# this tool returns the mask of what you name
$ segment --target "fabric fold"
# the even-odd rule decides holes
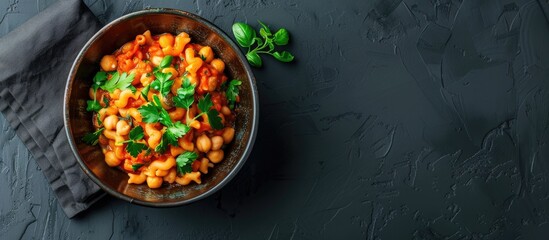
[[[63,97],[68,74],[73,61],[84,44],[100,29],[101,25],[97,19],[81,0],[61,0],[51,6],[8,34],[0,38],[0,110],[16,133],[32,154],[51,186],[60,204],[67,216],[71,218],[86,209],[104,195],[98,186],[84,174],[72,152],[69,146],[63,123]]]

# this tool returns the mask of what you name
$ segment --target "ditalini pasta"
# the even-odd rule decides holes
[[[202,184],[201,176],[208,173],[210,168],[223,161],[225,154],[225,146],[233,141],[235,133],[236,108],[239,101],[239,88],[241,81],[228,79],[224,73],[225,63],[215,55],[211,47],[193,43],[190,36],[184,32],[175,35],[168,33],[153,35],[149,30],[122,46],[112,54],[103,56],[99,64],[100,69],[93,79],[93,83],[89,91],[90,100],[87,101],[87,111],[93,112],[93,124],[96,131],[85,135],[82,140],[88,144],[101,146],[107,164],[112,167],[117,167],[129,174],[128,184],[146,184],[151,188],[158,188],[165,184]]]

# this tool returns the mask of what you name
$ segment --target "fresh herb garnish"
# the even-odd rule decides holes
[[[105,72],[99,71],[101,72],[97,72],[93,79],[92,90],[93,88],[94,99],[92,100],[88,100],[87,102],[87,106],[86,111],[97,112],[102,108],[100,104],[97,100],[97,89],[103,85],[104,85],[107,80],[107,73]]]
[[[142,164],[133,164],[132,166],[132,170],[135,172],[141,167],[144,165]]]
[[[190,127],[178,121],[174,123],[171,119],[168,113],[162,106],[158,97],[159,96],[153,95],[153,101],[145,105],[141,106],[138,110],[141,114],[144,122],[149,123],[154,123],[159,122],[167,127],[167,128],[163,135],[160,143],[155,149],[155,151],[161,153],[167,150],[167,145],[169,144],[177,146],[177,139],[185,135],[190,129]]]
[[[137,157],[141,152],[148,149],[147,144],[136,142],[144,138],[144,132],[142,127],[141,126],[137,126],[130,131],[129,136],[129,140],[124,141],[124,143],[127,143],[126,148],[127,152],[133,157]]]
[[[202,115],[203,114],[207,114],[209,123],[212,128],[218,130],[223,128],[223,125],[219,116],[219,112],[215,109],[209,109],[213,106],[213,102],[211,100],[211,96],[207,93],[203,98],[199,100],[198,104],[198,108],[202,112],[196,116],[195,119]]]
[[[141,94],[146,101],[150,101],[148,99],[148,95],[151,85],[152,84],[150,84],[146,86],[142,89]]]
[[[185,76],[184,79],[182,86],[177,91],[177,95],[173,97],[173,101],[176,107],[179,107],[189,109],[193,102],[194,102],[195,84],[191,84],[189,79]]]
[[[166,73],[156,72],[154,74],[156,78],[150,85],[152,89],[153,89],[159,92],[164,96],[166,96],[170,91],[171,87],[174,83],[174,81],[170,79],[172,75],[171,73]]]
[[[103,101],[105,105],[105,107],[109,107],[109,99],[107,97],[103,97]]]
[[[111,93],[116,89],[124,90],[130,88],[131,84],[134,79],[135,75],[134,73],[130,74],[124,73],[120,74],[116,71],[112,76],[110,80],[107,81],[102,85],[100,87],[105,90],[110,92]]]
[[[186,152],[184,153],[179,155],[176,159],[177,171],[182,174],[192,172],[192,162],[198,158],[198,154],[194,152]]]
[[[250,64],[255,67],[262,67],[262,60],[259,54],[269,54],[279,61],[284,62],[290,62],[295,58],[292,54],[286,51],[279,52],[273,50],[275,49],[275,45],[282,46],[287,44],[289,40],[289,33],[286,29],[282,28],[273,34],[267,26],[260,21],[257,21],[261,24],[260,33],[261,38],[257,36],[256,31],[250,25],[239,22],[233,24],[232,29],[234,35],[239,45],[248,49],[246,56],[247,59]],[[256,47],[252,49],[252,44],[257,44]]]
[[[89,145],[95,145],[98,143],[99,137],[104,129],[105,128],[101,128],[95,131],[96,132],[86,134],[82,139],[82,141]]]
[[[94,94],[94,100],[87,100],[87,106],[86,111],[98,112],[102,108],[98,101],[96,100],[95,93]]]
[[[170,66],[173,59],[174,58],[170,55],[166,55],[161,61],[159,65],[153,69],[153,73],[155,73],[159,72],[164,68],[166,68]]]
[[[166,68],[170,66],[172,62],[173,58],[171,55],[168,55],[164,57],[161,62],[159,66],[161,68]]]
[[[97,90],[100,86],[104,85],[107,80],[107,73],[102,71],[98,71],[100,72],[97,72],[93,79],[92,89]]]
[[[228,84],[226,92],[226,96],[229,103],[229,105],[230,109],[234,109],[234,104],[235,106],[236,99],[239,93],[238,85],[239,87],[242,83],[241,81],[234,79],[228,83]]]

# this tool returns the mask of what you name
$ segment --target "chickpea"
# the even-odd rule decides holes
[[[202,135],[198,137],[196,141],[196,146],[199,151],[203,152],[207,153],[206,152],[210,151],[212,144],[210,138],[205,135]]]
[[[213,59],[210,64],[211,64],[213,68],[214,68],[219,72],[223,72],[225,67],[225,63],[222,60],[218,59]]]
[[[219,163],[224,158],[224,154],[223,150],[219,149],[220,150],[213,150],[208,152],[207,155],[210,161],[214,163]]]
[[[227,116],[231,114],[231,109],[230,111],[229,107],[225,106],[223,106],[221,110],[221,112],[223,115],[227,115]]]
[[[214,56],[213,52],[211,47],[207,46],[203,47],[199,50],[199,55],[204,58],[206,62],[211,62],[213,60]]]
[[[215,136],[211,138],[212,145],[211,150],[217,150],[221,148],[224,142],[224,141],[223,137],[219,136]]]
[[[224,143],[227,144],[231,142],[233,140],[235,132],[234,128],[230,127],[225,128],[225,129],[222,134],[223,140],[224,138]]]
[[[124,148],[121,146],[116,146],[116,143],[115,146],[114,151],[116,158],[120,159],[124,159],[125,155]]]
[[[124,136],[129,134],[131,128],[127,121],[123,120],[120,120],[116,125],[116,133],[119,135]]]
[[[151,58],[151,62],[152,62],[154,66],[159,66],[163,58],[159,56],[154,56]]]
[[[122,159],[118,159],[113,151],[107,151],[105,155],[105,161],[110,167],[114,167],[120,165],[122,163]]]
[[[154,177],[151,176],[147,177],[147,184],[149,187],[150,188],[155,189],[153,188],[158,188],[162,185],[163,179],[162,177]]]
[[[118,118],[116,115],[110,115],[106,117],[103,122],[104,126],[107,130],[111,130],[115,129],[119,119]]]
[[[106,55],[101,59],[100,64],[101,68],[105,71],[113,71],[117,69],[117,62],[114,56],[112,55]]]

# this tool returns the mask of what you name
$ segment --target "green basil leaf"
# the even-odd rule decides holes
[[[276,45],[284,45],[288,44],[289,38],[289,33],[286,29],[282,28],[283,29],[279,29],[274,35],[274,36],[273,40]]]
[[[265,38],[272,36],[272,33],[270,29],[262,22],[258,20],[258,21],[261,26],[260,31],[260,35],[264,37]],[[262,32],[264,33],[261,33]]]
[[[173,58],[171,55],[168,55],[164,57],[161,62],[159,66],[161,68],[166,68],[170,66],[172,62]]]
[[[258,46],[259,44],[259,46],[263,45],[263,40],[260,38],[259,37],[255,37],[254,39]]]
[[[252,52],[248,52],[246,55],[246,57],[249,63],[254,67],[260,67],[262,66],[262,62],[261,57],[256,53],[258,52],[253,51]]]
[[[239,22],[233,24],[232,29],[234,35],[239,45],[243,47],[249,47],[253,44],[254,40],[254,37],[256,37],[256,32],[252,27],[247,24]]]
[[[278,52],[274,52],[273,55],[276,59],[282,62],[291,62],[294,58],[294,56],[290,53],[286,51],[281,52],[283,53]]]

